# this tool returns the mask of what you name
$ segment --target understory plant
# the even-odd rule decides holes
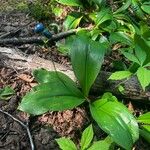
[[[131,150],[134,144],[139,138],[139,129],[138,122],[132,114],[126,107],[126,106],[119,102],[117,98],[108,92],[93,99],[91,99],[89,94],[90,90],[100,71],[102,64],[104,60],[104,56],[107,50],[103,43],[96,41],[91,40],[87,33],[82,31],[77,33],[77,35],[73,36],[71,41],[70,54],[72,67],[75,75],[78,81],[78,85],[70,78],[66,75],[60,72],[56,71],[48,71],[44,69],[38,69],[33,72],[35,78],[39,85],[33,87],[32,91],[26,94],[23,98],[18,108],[19,110],[24,111],[32,115],[39,115],[47,112],[48,111],[61,111],[74,108],[78,106],[84,105],[84,103],[88,103],[90,113],[93,118],[101,129],[108,134],[111,139],[119,146],[127,150]],[[89,145],[81,149],[87,149],[91,145],[87,144]],[[67,150],[72,150],[71,148]]]
[[[95,141],[93,143],[94,134],[92,125],[89,125],[83,132],[81,137],[80,144],[79,146],[76,146],[73,141],[68,138],[64,138],[64,137],[57,139],[56,140],[59,145],[59,147],[63,150],[75,150],[79,149],[83,150],[87,149],[85,150],[98,150],[100,149],[105,150],[114,149],[114,145],[113,141],[109,136],[104,139],[105,140]]]

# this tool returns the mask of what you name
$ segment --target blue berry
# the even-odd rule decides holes
[[[45,28],[43,24],[41,23],[39,23],[35,26],[34,31],[34,32],[39,33],[41,33]]]
[[[48,29],[44,29],[44,31],[42,32],[45,37],[50,38],[52,37],[52,33],[50,33]]]

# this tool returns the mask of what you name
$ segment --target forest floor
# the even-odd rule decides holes
[[[5,68],[0,65],[0,88],[4,88],[6,86],[11,86],[15,91],[15,95],[11,96],[9,100],[5,101],[0,100],[0,109],[4,112],[0,112],[0,150],[31,150],[30,145],[31,146],[27,132],[25,128],[9,116],[4,113],[7,112],[24,123],[24,124],[28,124],[35,146],[35,150],[55,150],[59,149],[55,139],[63,136],[72,137],[77,144],[81,135],[81,131],[90,123],[88,114],[86,113],[85,108],[77,108],[73,110],[69,110],[61,112],[49,112],[43,115],[35,117],[29,115],[23,112],[20,112],[17,108],[22,98],[31,88],[37,84],[32,75],[28,70],[16,70],[12,68]],[[33,28],[37,22],[33,19],[28,16],[28,14],[17,11],[12,10],[14,6],[8,7],[9,3],[4,1],[0,0],[0,4],[4,4],[0,6],[1,11],[0,14],[0,36],[11,31],[15,31],[21,28],[21,32],[15,35],[15,37],[19,36],[24,37],[30,37],[34,35]],[[26,54],[29,55],[34,53],[43,58],[51,60],[64,65],[69,65],[69,58],[59,53],[58,52],[55,46],[48,48],[41,46],[33,44],[27,44],[23,45],[2,45],[6,47],[16,48],[22,51]],[[135,144],[134,150],[149,150],[149,146],[142,138]],[[104,132],[100,131],[98,137],[103,137]],[[135,109],[136,113],[140,113],[141,110]],[[106,63],[105,66],[109,66]],[[8,8],[7,11],[6,13],[6,8]]]

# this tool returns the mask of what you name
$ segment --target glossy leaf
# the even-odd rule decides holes
[[[81,150],[84,150],[88,148],[93,138],[93,129],[91,124],[90,126],[89,126],[83,131],[81,139]]]
[[[148,112],[144,114],[140,116],[139,116],[137,120],[138,120],[138,122],[146,124],[150,124],[150,112]]]
[[[80,0],[55,0],[58,2],[64,5],[73,6],[82,6],[82,2],[81,4]]]
[[[48,71],[44,69],[38,69],[34,71],[33,74],[35,78],[40,84],[32,89],[37,90],[48,90],[53,92],[56,93],[56,91],[61,91],[62,95],[64,92],[64,95],[66,90],[68,95],[69,92],[71,96],[72,95],[79,97],[83,97],[83,95],[77,87],[74,81],[71,79],[66,75],[60,72],[54,71]],[[57,88],[54,88],[55,87]]]
[[[109,78],[109,79],[114,80],[121,80],[129,77],[133,74],[129,71],[119,71],[112,73],[110,77]]]
[[[150,83],[150,70],[146,69],[147,68],[140,67],[137,71],[137,76],[140,83],[143,89],[144,91],[145,89]]]
[[[56,96],[56,93],[51,93],[51,91],[42,91],[38,90],[38,91],[28,93],[22,100],[21,103],[18,108],[20,110],[29,113],[29,114],[38,115],[42,114],[48,111],[61,111],[69,109],[72,109],[84,102],[84,99],[79,97],[77,97],[70,95],[66,95],[60,91],[60,93],[58,92]],[[57,88],[59,87],[55,87],[53,88]]]
[[[56,139],[57,142],[59,146],[62,150],[77,150],[77,149],[73,141],[67,138],[61,137],[63,138]]]
[[[142,36],[135,34],[134,39],[135,45],[137,45],[139,49],[140,50],[144,51],[146,54],[146,59],[143,64],[145,65],[146,64],[150,62],[150,47],[147,43],[146,41]],[[140,56],[138,57],[142,57],[144,56]]]
[[[150,2],[144,2],[142,6],[141,5],[142,10],[148,14],[150,14]]]
[[[131,149],[134,143],[139,137],[139,131],[137,122],[134,117],[124,105],[112,99],[112,102],[110,98],[108,99],[103,97],[103,98],[98,100],[91,104],[90,105],[90,110],[93,117],[100,127],[107,133],[111,136],[114,141],[115,142],[119,145],[128,150]]]
[[[118,42],[128,45],[132,45],[132,40],[126,33],[122,32],[112,32],[111,34],[110,32],[110,37],[109,38],[112,43],[118,43]]]
[[[126,0],[125,4],[124,4],[118,9],[113,13],[119,13],[124,11],[131,5],[132,1],[133,0]]]
[[[131,61],[136,63],[139,64],[140,64],[139,60],[138,59],[134,54],[127,52],[121,51],[121,52],[125,57]]]
[[[105,47],[101,43],[94,41],[90,40],[88,36],[85,34],[78,34],[78,35],[73,37],[74,40],[72,44],[71,53],[70,51],[71,56],[71,60],[74,72],[82,88],[82,90],[85,96],[87,96],[89,92],[90,88],[94,82],[100,70],[101,66],[103,62],[105,51]]]
[[[19,109],[23,111],[27,112],[34,115],[38,115],[46,112],[50,110],[53,111],[60,111],[68,109],[71,109],[79,105],[84,102],[84,98],[82,94],[77,88],[75,83],[68,77],[62,73],[58,72],[51,72],[41,69],[34,71],[34,75],[39,82],[41,82],[42,83],[35,87],[34,87],[32,92],[28,93],[23,99],[20,105],[19,104]]]
[[[113,146],[113,142],[110,137],[109,137],[105,138],[105,139],[100,141],[94,142],[92,146],[86,150],[101,150],[99,149],[104,150],[114,150]]]
[[[101,24],[107,21],[111,21],[112,19],[112,15],[110,11],[111,10],[106,9],[102,9],[101,11],[97,13],[96,27],[100,26]]]
[[[75,12],[70,14],[69,14],[63,24],[65,29],[65,30],[77,28],[77,27],[79,24],[83,16],[82,14]]]

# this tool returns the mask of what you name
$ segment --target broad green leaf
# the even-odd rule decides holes
[[[120,42],[121,43],[128,45],[132,45],[132,40],[126,33],[122,32],[112,32],[111,34],[110,32],[110,37],[109,37],[111,42],[114,43]]]
[[[116,72],[111,74],[111,77],[110,75],[109,79],[114,80],[121,80],[129,77],[133,74],[129,71],[118,71]]]
[[[62,15],[63,11],[63,9],[55,6],[56,7],[52,7],[52,11],[55,15],[56,16],[60,17]]]
[[[150,112],[148,112],[144,114],[140,116],[139,116],[137,120],[138,120],[138,122],[146,124],[150,124]]]
[[[145,18],[144,17],[144,13],[145,14],[142,10],[139,4],[139,1],[135,0],[132,0],[132,2],[131,7],[135,14],[135,15],[141,19]]]
[[[67,138],[61,137],[63,138],[56,139],[56,141],[61,149],[64,150],[77,150],[77,149],[73,141],[68,138]]]
[[[84,102],[84,100],[83,98],[77,97],[70,95],[66,95],[60,92],[60,93],[58,92],[56,96],[56,93],[51,93],[51,91],[44,91],[36,90],[38,91],[28,93],[22,100],[18,108],[20,110],[29,113],[29,114],[38,115],[42,114],[48,111],[61,111],[69,109],[72,109]],[[60,88],[58,87],[53,87],[56,88]]]
[[[103,94],[102,99],[108,99],[106,100],[111,101],[118,102],[117,98],[116,97],[111,94],[113,93],[107,92]]]
[[[111,21],[112,19],[112,12],[111,14],[110,10],[106,9],[102,9],[101,11],[97,13],[96,27],[98,27],[103,23],[107,21]]]
[[[124,11],[131,5],[132,1],[133,0],[126,0],[125,4],[124,4],[118,9],[114,12],[114,14],[117,13],[123,12]]]
[[[139,64],[140,64],[140,63],[136,56],[131,53],[122,51],[121,52],[125,57],[131,61],[136,63]]]
[[[140,134],[146,141],[150,143],[150,131],[148,131],[144,129],[140,129],[139,132],[140,130]]]
[[[142,66],[145,61],[147,56],[146,57],[146,52],[142,49],[141,48],[138,43],[138,45],[137,45],[136,43],[135,48],[135,54],[139,61],[141,66]]]
[[[102,129],[103,130],[111,136],[114,141],[115,142],[122,147],[127,150],[131,149],[134,143],[139,137],[139,131],[137,122],[135,118],[134,117],[124,105],[120,103],[113,100],[112,102],[109,97],[109,99],[103,98],[105,99],[100,99],[91,104],[90,105],[90,110],[92,115],[94,119]]]
[[[74,82],[68,77],[62,73],[58,72],[51,72],[44,70],[40,69],[34,71],[34,75],[39,82],[41,82],[42,83],[35,87],[34,87],[32,92],[29,93],[22,99],[21,104],[20,104],[18,109],[29,113],[34,115],[38,115],[46,112],[50,110],[51,111],[60,111],[68,109],[71,109],[79,105],[84,102],[85,99],[84,98],[82,94],[77,88]]]
[[[90,126],[89,126],[83,131],[81,139],[81,150],[84,150],[88,148],[93,138],[93,129],[91,124]]]
[[[74,12],[74,13],[69,14],[63,24],[65,29],[65,30],[77,28],[77,27],[79,24],[83,16],[81,13]]]
[[[77,78],[82,88],[82,90],[85,96],[87,96],[89,92],[90,88],[94,82],[100,70],[101,66],[103,62],[105,51],[106,51],[104,46],[100,43],[95,41],[93,41],[85,34],[78,34],[78,35],[73,37],[74,40],[72,44],[71,53],[70,51],[71,58],[71,62],[73,67],[73,71],[74,71]]]
[[[80,0],[56,0],[57,2],[63,4],[63,5],[74,6],[82,6],[82,2],[81,4]]]
[[[146,41],[142,36],[135,34],[134,39],[135,45],[138,45],[138,48],[142,50],[146,53],[146,60],[144,61],[144,65],[150,62],[150,47],[147,43]],[[140,55],[139,57],[141,57]]]
[[[150,62],[145,65],[143,66],[146,67],[150,67]]]
[[[83,95],[79,90],[76,85],[75,82],[66,75],[60,72],[52,71],[48,71],[44,69],[38,69],[34,71],[33,74],[35,78],[40,84],[32,89],[37,90],[44,90],[44,91],[46,90],[56,93],[57,96],[57,91],[59,91],[63,94],[65,94],[67,91],[67,94],[73,95],[79,97],[83,97]]]
[[[86,150],[101,150],[99,149],[104,150],[113,150],[114,149],[113,146],[113,142],[110,137],[109,137],[105,138],[105,139],[100,141],[94,142],[92,146]]]
[[[150,2],[144,2],[141,7],[143,11],[147,13],[148,14],[150,14]]]
[[[0,89],[0,100],[8,100],[11,96],[12,95],[16,92],[11,88],[12,87],[7,86],[2,89]]]
[[[140,67],[137,71],[137,73],[136,73],[139,81],[143,89],[144,91],[145,89],[150,83],[150,70],[146,69],[147,68]]]

